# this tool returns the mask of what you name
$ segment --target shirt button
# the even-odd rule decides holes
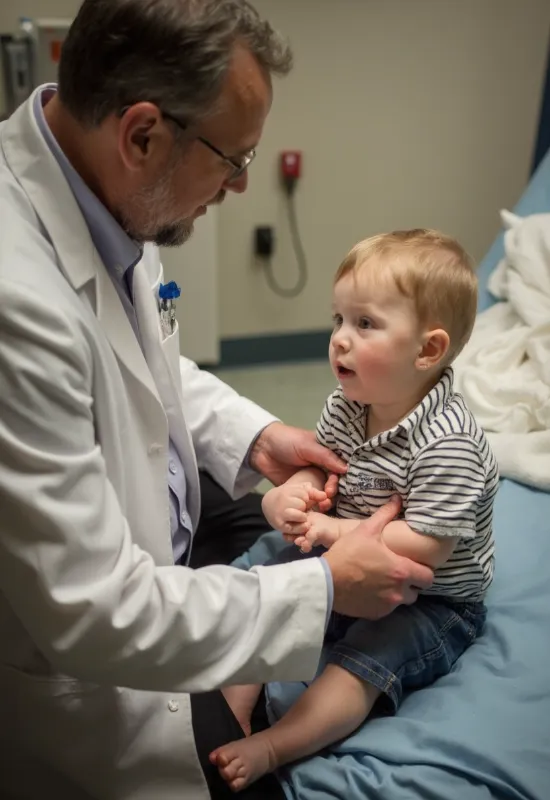
[[[170,700],[168,703],[168,710],[171,712],[177,712],[179,709],[179,704],[178,702],[174,700]]]
[[[120,277],[124,276],[125,271],[124,267],[120,264],[116,264],[114,267],[116,274]]]
[[[171,474],[175,475],[177,472],[177,468],[176,464],[172,459],[169,464],[169,470]]]

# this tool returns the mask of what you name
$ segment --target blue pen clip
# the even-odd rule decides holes
[[[160,284],[159,291],[159,298],[162,300],[173,300],[179,298],[181,294],[181,290],[174,280],[166,284]]]
[[[181,294],[181,290],[174,280],[166,284],[160,284],[159,291],[161,324],[165,336],[169,335],[174,332],[176,327],[175,300],[179,298]]]

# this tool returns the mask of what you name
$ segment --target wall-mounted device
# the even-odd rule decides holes
[[[288,193],[293,193],[297,182],[300,179],[302,170],[302,155],[301,151],[283,151],[280,156],[281,176],[283,183]]]
[[[279,174],[286,195],[290,232],[297,260],[298,274],[295,285],[289,288],[281,286],[274,273],[273,260],[275,252],[275,232],[271,226],[265,225],[256,227],[254,231],[254,252],[264,268],[267,282],[272,291],[279,296],[286,298],[294,298],[301,294],[307,284],[308,276],[306,257],[300,234],[294,202],[294,195],[297,184],[302,175],[302,152],[297,150],[285,150],[280,153],[279,160]]]
[[[19,29],[13,34],[0,34],[0,56],[6,108],[5,113],[8,117],[23,102],[27,99],[37,85],[57,81],[57,73],[62,47],[71,23],[71,19],[32,19],[24,17],[20,19]]]

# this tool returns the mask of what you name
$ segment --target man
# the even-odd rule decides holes
[[[233,683],[310,678],[315,673],[329,610],[375,619],[416,596],[414,586],[430,585],[430,571],[391,554],[381,543],[380,530],[398,510],[392,505],[337,545],[324,558],[243,572],[218,565],[195,571],[187,567],[199,512],[198,465],[235,498],[252,486],[261,474],[278,483],[306,462],[337,472],[342,466],[307,433],[284,425],[178,355],[178,333],[159,323],[158,296],[162,275],[155,245],[180,245],[191,233],[194,220],[229,191],[242,192],[271,102],[270,74],[288,72],[290,55],[271,28],[242,0],[85,0],[66,41],[60,66],[59,87],[41,87],[0,129],[0,753],[1,797],[116,800],[199,800],[222,793],[207,769],[208,748],[234,737],[233,722],[217,688]],[[278,788],[267,784],[258,796],[267,797]],[[217,735],[212,743],[205,726]]]

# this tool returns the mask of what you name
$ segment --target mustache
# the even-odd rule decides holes
[[[214,205],[221,204],[224,200],[226,196],[226,191],[222,189],[218,193],[212,201],[210,201],[209,205]]]

